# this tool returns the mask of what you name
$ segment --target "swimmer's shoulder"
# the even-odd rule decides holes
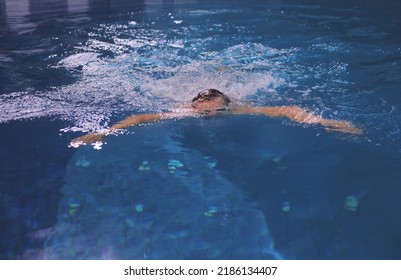
[[[235,114],[249,114],[254,113],[255,109],[251,104],[247,103],[242,103],[237,102],[237,103],[232,104],[231,108],[229,108],[230,113]]]

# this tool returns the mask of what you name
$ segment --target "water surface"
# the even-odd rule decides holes
[[[401,5],[396,2],[308,1],[304,3],[288,1],[148,1],[0,0],[0,139],[1,258],[115,259],[400,259],[401,226],[399,220],[401,192],[400,154],[401,24],[398,14]],[[257,116],[229,116],[173,120],[129,129],[120,135],[112,137],[98,150],[90,146],[73,149],[68,147],[69,140],[84,133],[98,131],[131,114],[167,111],[189,100],[204,88],[217,88],[236,100],[260,106],[298,105],[327,118],[349,120],[364,130],[364,135],[356,137],[327,132],[319,126],[303,126],[284,119],[273,119]]]

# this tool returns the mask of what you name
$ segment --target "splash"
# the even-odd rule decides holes
[[[270,68],[275,63],[264,59],[263,54],[267,56],[278,53],[277,50],[257,44],[246,44],[230,47],[218,52],[203,52],[194,57],[179,54],[181,41],[169,41],[170,47],[164,50],[159,47],[166,42],[163,38],[158,41],[141,39],[129,40],[116,39],[113,44],[90,39],[84,47],[77,47],[78,53],[69,55],[51,67],[65,69],[79,78],[75,82],[66,86],[53,87],[46,91],[29,90],[0,96],[0,122],[41,117],[54,117],[69,121],[73,124],[62,131],[97,131],[107,127],[111,117],[124,112],[157,112],[171,110],[179,103],[188,102],[198,92],[207,88],[217,88],[227,93],[235,100],[244,100],[259,91],[270,92],[283,83],[283,79],[274,76]],[[143,48],[155,47],[143,53]],[[113,55],[104,57],[105,51]]]
[[[48,90],[42,91],[33,89],[0,95],[0,123],[16,120],[43,117],[57,118],[68,121],[70,125],[61,130],[65,132],[76,131],[92,132],[101,130],[109,126],[113,118],[119,119],[125,115],[143,112],[159,112],[172,110],[180,103],[188,102],[196,93],[207,88],[216,88],[228,94],[233,100],[254,102],[258,105],[300,105],[324,116],[352,120],[361,95],[352,92],[353,82],[348,78],[349,64],[340,57],[352,56],[355,51],[351,45],[324,37],[314,39],[305,47],[274,48],[265,43],[239,42],[233,40],[231,45],[221,44],[220,39],[204,34],[204,28],[197,25],[174,24],[175,28],[159,28],[150,23],[144,23],[130,19],[125,22],[93,25],[88,31],[89,37],[86,41],[77,43],[63,58],[50,65],[50,68],[66,70],[69,75],[75,78],[75,82],[61,86],[49,86]],[[200,17],[205,16],[203,11],[195,11],[187,14],[192,17]],[[210,32],[220,32],[222,27],[211,23]],[[217,13],[232,13],[224,10]]]

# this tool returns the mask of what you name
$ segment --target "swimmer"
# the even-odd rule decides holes
[[[284,117],[296,122],[304,124],[320,124],[328,131],[334,131],[351,134],[358,135],[362,134],[362,130],[356,127],[351,123],[347,121],[342,121],[326,119],[312,113],[298,106],[279,106],[273,107],[269,106],[259,107],[255,107],[245,104],[234,104],[228,96],[221,92],[215,89],[208,89],[197,94],[192,100],[190,105],[186,107],[182,107],[172,112],[165,113],[147,114],[133,115],[123,120],[112,126],[104,132],[85,135],[72,140],[71,145],[75,147],[88,143],[102,142],[106,136],[122,129],[141,124],[154,122],[162,120],[186,117],[209,116],[213,116],[226,113],[237,115],[243,114],[252,115],[262,115],[270,117]]]

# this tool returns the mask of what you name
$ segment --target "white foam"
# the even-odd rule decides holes
[[[216,88],[226,93],[234,100],[257,100],[264,104],[269,100],[280,100],[291,101],[294,95],[278,93],[278,89],[284,86],[303,99],[317,98],[309,94],[305,94],[305,88],[298,85],[304,79],[309,79],[312,75],[321,76],[321,83],[313,85],[323,91],[331,90],[333,83],[343,81],[341,75],[347,71],[347,65],[338,61],[306,67],[296,60],[303,50],[297,48],[277,49],[259,43],[244,43],[210,51],[209,44],[216,44],[213,38],[186,38],[185,34],[191,35],[196,27],[181,27],[182,38],[172,38],[160,30],[150,28],[138,23],[134,29],[128,21],[127,24],[101,24],[93,29],[86,42],[77,44],[72,52],[50,67],[65,69],[78,79],[74,83],[50,88],[46,91],[31,89],[21,92],[0,95],[0,122],[50,116],[68,121],[72,123],[62,131],[98,131],[108,126],[111,116],[129,112],[157,112],[171,110],[179,103],[188,102],[200,91],[209,88]],[[233,12],[224,10],[215,12],[222,13]],[[202,16],[202,10],[194,13]]]
[[[226,93],[234,99],[241,100],[258,92],[256,91],[273,89],[284,82],[281,78],[275,77],[269,69],[275,64],[265,59],[267,55],[276,55],[278,51],[260,44],[248,44],[235,46],[213,53],[204,52],[193,58],[178,53],[186,44],[181,40],[170,40],[168,49],[159,47],[167,42],[162,38],[147,40],[143,38],[132,40],[115,38],[113,44],[91,39],[83,46],[77,46],[77,52],[64,58],[51,67],[63,68],[78,76],[78,80],[71,84],[52,88],[46,91],[37,91],[33,89],[22,92],[0,95],[0,122],[50,116],[69,121],[73,124],[62,131],[97,131],[107,126],[112,115],[127,111],[155,112],[168,110],[180,103],[190,101],[198,92],[207,88],[216,88]],[[99,56],[104,50],[113,53],[111,57]],[[141,52],[143,48],[149,48],[146,53]]]

